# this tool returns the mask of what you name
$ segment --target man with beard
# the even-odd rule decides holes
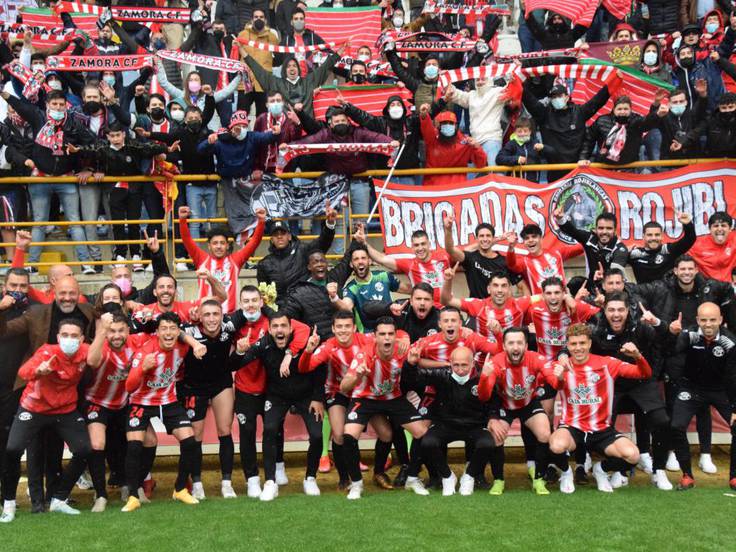
[[[238,340],[236,350],[230,355],[230,368],[235,370],[257,359],[261,359],[266,375],[266,399],[264,407],[263,442],[263,461],[266,481],[259,497],[261,501],[273,501],[278,495],[278,487],[275,479],[278,436],[287,413],[293,408],[302,419],[309,436],[306,472],[302,487],[307,496],[320,496],[320,490],[316,482],[316,478],[322,445],[322,421],[324,413],[323,401],[324,391],[322,383],[325,379],[316,373],[301,374],[298,369],[299,357],[285,357],[285,352],[293,339],[289,316],[281,312],[274,312],[269,315],[268,334],[251,346],[246,338]],[[284,358],[292,358],[287,366],[283,366]]]
[[[730,283],[731,270],[736,266],[736,232],[732,231],[733,219],[727,212],[719,211],[710,216],[708,220],[709,234],[697,238],[689,253],[695,260],[700,271],[705,277]]]
[[[673,268],[675,260],[680,256],[688,252],[696,241],[695,228],[690,214],[685,212],[679,212],[676,217],[682,226],[683,235],[677,242],[663,244],[662,236],[663,228],[657,221],[649,221],[643,225],[643,234],[644,243],[643,247],[635,247],[630,250],[628,260],[633,270],[637,283],[641,284],[660,280]]]
[[[545,279],[552,277],[559,277],[565,283],[564,261],[577,256],[583,253],[583,248],[579,244],[573,245],[562,245],[556,244],[554,248],[549,250],[543,250],[542,245],[543,240],[542,229],[536,224],[531,223],[524,226],[521,231],[520,236],[528,254],[522,258],[518,257],[515,250],[517,239],[515,232],[510,232],[505,236],[509,244],[506,258],[506,262],[510,270],[521,274],[533,295],[542,293],[541,284]]]
[[[369,302],[365,306],[366,314],[374,320],[384,316],[390,316],[394,318],[398,329],[404,330],[409,336],[412,343],[423,337],[437,333],[439,329],[439,309],[435,307],[433,298],[434,290],[428,283],[420,282],[413,287],[408,300],[387,303],[376,301]]]

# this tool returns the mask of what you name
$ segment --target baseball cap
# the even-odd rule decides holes
[[[272,235],[278,232],[282,232],[291,233],[290,229],[288,225],[285,221],[275,221],[271,227],[271,233]]]

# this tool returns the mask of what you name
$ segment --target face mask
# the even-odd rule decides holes
[[[521,144],[525,144],[529,142],[530,138],[530,136],[526,136],[522,137],[517,135],[516,138],[517,143]]]
[[[365,62],[367,62],[369,59],[370,61],[370,56],[365,54],[363,54],[358,56],[358,60]]]
[[[389,115],[391,119],[397,120],[402,118],[404,111],[403,107],[399,106],[391,106],[388,110]]]
[[[57,80],[52,80],[47,83],[49,87],[53,90],[62,90],[63,87],[61,81]]]
[[[122,292],[124,297],[130,294],[132,287],[132,283],[130,279],[123,277],[119,277],[112,281],[122,290]]]
[[[678,37],[673,41],[672,46],[672,50],[674,51],[678,49],[680,45],[682,40],[681,37]]]
[[[201,83],[194,81],[190,81],[188,84],[188,88],[191,93],[196,94],[200,92],[202,86]]]
[[[283,112],[283,103],[281,102],[275,102],[273,103],[269,103],[268,105],[268,109],[272,116],[280,116]]]
[[[357,84],[362,84],[365,82],[365,78],[366,78],[364,74],[355,74],[353,75],[352,76],[352,81]]]
[[[50,118],[54,120],[55,121],[60,121],[64,119],[65,115],[65,111],[49,110],[48,113]]]
[[[248,129],[244,128],[242,128],[236,138],[241,141],[245,140],[246,137],[248,133]]]
[[[174,110],[176,111],[171,111],[171,117],[174,121],[179,122],[183,121],[184,117],[184,111],[182,110]]]
[[[686,58],[684,58],[679,60],[680,65],[684,68],[689,68],[693,66],[694,64],[694,58],[690,57]]]
[[[403,16],[393,16],[392,20],[394,27],[398,28],[402,27],[404,23],[404,19]]]
[[[614,119],[617,124],[626,124],[629,122],[630,116],[614,116]]]
[[[563,109],[566,107],[568,99],[564,97],[556,97],[551,99],[551,104],[554,109],[559,110]]]
[[[454,380],[461,385],[463,385],[468,382],[470,378],[470,374],[466,374],[465,376],[460,376],[454,372],[453,371],[451,375],[453,379]]]
[[[684,112],[686,108],[686,105],[671,105],[670,107],[670,111],[676,116],[681,116]]]
[[[29,304],[29,300],[26,293],[19,291],[10,291],[5,293],[14,298],[15,302],[13,306],[16,308],[26,308]]]
[[[80,346],[80,342],[78,339],[66,337],[61,337],[58,344],[63,353],[68,356],[72,356],[79,350]]]
[[[300,32],[304,30],[305,26],[305,22],[301,20],[299,20],[292,23],[293,29],[298,32]]]
[[[456,129],[455,125],[451,124],[444,124],[440,125],[440,132],[442,136],[447,137],[452,137],[456,134]]]
[[[115,302],[109,302],[102,305],[102,309],[104,313],[120,313],[122,312],[122,308],[120,304]]]
[[[190,121],[186,123],[187,128],[192,132],[196,134],[197,132],[198,134],[202,127],[202,122],[200,121]]]
[[[349,128],[348,124],[344,123],[339,123],[341,124],[337,124],[332,127],[333,132],[338,136],[346,136],[348,133]]]
[[[85,102],[83,106],[83,110],[86,114],[91,115],[98,112],[102,109],[102,103],[95,101],[88,101],[90,102]]]
[[[166,45],[165,43],[162,39],[158,39],[153,41],[153,48],[157,50],[160,49],[165,49]]]
[[[32,70],[34,73],[39,72],[44,72],[45,70],[45,65],[43,64],[35,64],[32,66]]]
[[[253,22],[253,28],[258,31],[262,31],[265,27],[265,21],[261,20],[262,19],[258,19]]]
[[[256,310],[255,312],[251,313],[247,312],[244,310],[242,311],[244,316],[248,322],[253,323],[260,319],[260,318],[262,314],[260,310]]]
[[[718,26],[719,27],[717,23],[707,23],[705,26],[706,31],[710,34],[714,33],[718,30]]]
[[[643,56],[643,61],[645,65],[652,66],[656,65],[658,56],[657,57],[657,53],[653,51],[648,51],[650,52],[645,52]]]
[[[215,30],[213,33],[214,38],[219,42],[220,41],[224,38],[225,34],[224,31],[220,30]]]
[[[736,112],[730,111],[732,112],[722,112],[718,112],[720,118],[726,121],[730,121],[733,120],[736,115]]]
[[[110,85],[114,87],[116,83],[116,81],[115,77],[110,75],[105,75],[107,76],[103,76],[103,81]]]
[[[164,109],[162,108],[152,108],[150,111],[151,118],[155,120],[159,120],[163,119],[164,115]]]
[[[424,73],[425,77],[429,79],[433,79],[437,77],[439,72],[439,70],[438,66],[434,65],[427,65],[424,69]]]

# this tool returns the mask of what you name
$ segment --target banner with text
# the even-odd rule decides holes
[[[598,214],[606,211],[615,213],[618,220],[618,235],[628,246],[642,240],[644,223],[657,220],[663,227],[666,239],[677,240],[683,231],[674,213],[684,211],[692,213],[697,235],[708,234],[707,219],[714,211],[726,211],[736,216],[736,163],[723,162],[693,165],[665,172],[645,175],[579,167],[562,179],[547,185],[537,185],[518,178],[495,175],[469,180],[467,186],[441,185],[424,188],[389,183],[380,203],[385,253],[397,255],[411,254],[410,241],[412,232],[421,228],[428,232],[432,248],[444,246],[443,218],[452,211],[457,219],[453,231],[455,242],[461,246],[473,242],[475,226],[481,222],[493,223],[497,235],[512,230],[518,233],[525,224],[536,223],[544,230],[544,247],[551,248],[560,242],[574,243],[571,238],[559,230],[552,214],[559,208],[580,228],[591,229]],[[383,183],[376,182],[377,191]]]

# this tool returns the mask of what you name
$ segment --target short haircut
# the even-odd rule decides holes
[[[66,101],[66,97],[63,91],[59,90],[50,90],[46,95],[46,103],[48,103],[53,100],[60,99],[62,99]]]
[[[200,310],[202,307],[209,306],[213,306],[219,308],[222,312],[222,304],[218,301],[215,299],[207,299],[200,304]]]
[[[732,92],[726,92],[719,98],[717,102],[719,106],[721,105],[736,104],[736,95]]]
[[[396,328],[396,324],[392,317],[384,316],[383,317],[379,317],[376,322],[376,328],[380,325],[390,325],[394,327],[395,330]]]
[[[156,329],[158,329],[162,322],[167,322],[175,324],[180,327],[181,323],[181,319],[175,312],[171,311],[167,312],[161,314],[156,321],[155,324]]]
[[[687,96],[687,94],[685,90],[681,88],[678,88],[671,91],[670,90],[669,97],[670,99],[676,96],[683,95]]]
[[[526,128],[533,132],[535,127],[534,128],[534,123],[532,119],[528,117],[519,117],[514,125],[514,129]]]
[[[621,276],[621,278],[625,280],[625,275],[624,271],[618,268],[609,268],[604,271],[603,278],[604,280],[609,277],[612,276]]]
[[[166,104],[166,98],[161,94],[157,93],[153,93],[149,95],[148,102],[149,107],[150,105],[151,100],[156,99],[160,100],[165,106]]]
[[[352,259],[354,253],[359,252],[363,252],[367,254],[368,254],[368,250],[366,245],[361,243],[355,245],[351,245],[352,249],[350,253],[350,259]]]
[[[289,321],[291,320],[284,310],[280,310],[276,311],[272,310],[267,313],[267,318],[269,322],[269,324],[275,320],[286,317]]]
[[[562,279],[556,276],[546,278],[542,281],[540,286],[543,291],[550,286],[559,286],[565,289],[563,284]]]
[[[422,229],[419,229],[414,231],[411,235],[411,242],[415,239],[422,238],[427,238],[429,237],[426,231]]]
[[[542,236],[542,230],[540,226],[536,224],[531,223],[524,225],[520,233],[520,237],[523,239],[528,236]]]
[[[662,231],[663,229],[662,225],[655,221],[649,221],[643,225],[643,231],[646,232],[646,230],[651,229],[649,228],[654,228],[659,230]]]
[[[444,306],[440,311],[440,315],[447,313],[455,313],[462,319],[461,311],[457,307],[451,306]]]
[[[629,297],[628,293],[620,291],[615,291],[617,292],[612,292],[605,295],[604,306],[611,302],[618,301],[622,302],[626,304],[628,309]]]
[[[596,217],[595,222],[596,226],[601,220],[606,220],[612,222],[614,227],[614,229],[617,225],[617,219],[614,213],[610,212],[603,212]]]
[[[303,9],[297,7],[297,8],[294,9],[292,13],[292,17],[297,14],[302,14],[300,15],[305,16],[305,13]]]
[[[352,311],[344,310],[339,310],[334,313],[332,319],[333,323],[339,320],[346,320],[348,319],[354,322],[354,315]]]
[[[365,63],[361,60],[356,59],[352,61],[351,66],[351,70],[355,65],[363,66],[363,68],[367,70],[367,67]]]
[[[708,225],[709,227],[717,223],[726,223],[730,226],[733,226],[733,220],[731,216],[727,212],[721,211],[717,211],[711,215],[708,220]]]
[[[411,295],[414,295],[415,292],[420,291],[427,293],[433,296],[434,294],[434,290],[428,283],[424,282],[419,282],[414,286],[412,290]]]
[[[508,281],[510,285],[511,283],[511,279],[509,273],[504,271],[498,271],[492,273],[489,279],[489,284],[495,279],[504,279]]]
[[[129,324],[129,318],[123,314],[121,313],[113,313],[112,323],[124,323],[127,327]]]
[[[177,281],[172,275],[168,274],[160,274],[155,277],[153,281],[153,285],[154,289],[156,288],[160,280],[165,278],[172,279],[176,287],[178,285]]]
[[[341,108],[334,108],[329,115],[329,117],[330,121],[333,117],[342,115],[347,117],[347,114],[345,110]]]
[[[220,225],[211,227],[207,232],[206,237],[208,242],[214,238],[220,236],[224,237],[226,241],[233,237],[233,235],[229,228],[225,226]]]
[[[30,275],[28,271],[22,268],[16,267],[8,269],[6,273],[4,279],[5,283],[7,283],[11,275],[22,277],[29,281],[30,281]]]
[[[587,324],[581,323],[576,323],[568,327],[566,334],[567,337],[585,336],[589,339],[593,338],[592,337],[592,329]]]
[[[75,326],[79,328],[82,334],[84,334],[85,329],[82,323],[79,319],[75,318],[67,317],[69,318],[64,318],[59,321],[58,326],[58,331],[60,331],[61,327],[65,325],[71,325]]]
[[[109,123],[105,130],[105,134],[108,134],[112,132],[126,132],[126,127],[124,127],[121,123],[117,121],[112,121],[114,122]]]
[[[584,276],[577,275],[579,276],[574,276],[570,278],[567,282],[567,289],[570,294],[574,297],[578,292],[583,285],[587,282],[587,278]]]
[[[495,236],[495,228],[489,223],[483,222],[479,224],[478,224],[475,229],[475,235],[477,236],[480,231],[484,229],[485,229],[489,230],[492,236]]]
[[[240,290],[240,294],[245,293],[243,292],[254,293],[258,293],[260,296],[260,292],[259,290],[256,286],[249,284],[247,284],[242,286]]]
[[[283,96],[280,91],[273,89],[272,89],[268,91],[267,98],[271,98],[277,96],[277,95],[281,97],[283,101]]]
[[[201,116],[202,115],[202,111],[198,106],[193,105],[189,106],[185,109],[185,116],[190,113],[196,113],[200,115]]]
[[[695,258],[688,254],[683,254],[678,257],[675,261],[674,266],[675,268],[679,266],[681,263],[686,262],[691,262],[697,265]]]
[[[513,333],[521,333],[524,335],[524,339],[528,342],[528,330],[525,328],[517,326],[512,326],[507,328],[503,331],[502,338],[504,342],[507,335]]]

